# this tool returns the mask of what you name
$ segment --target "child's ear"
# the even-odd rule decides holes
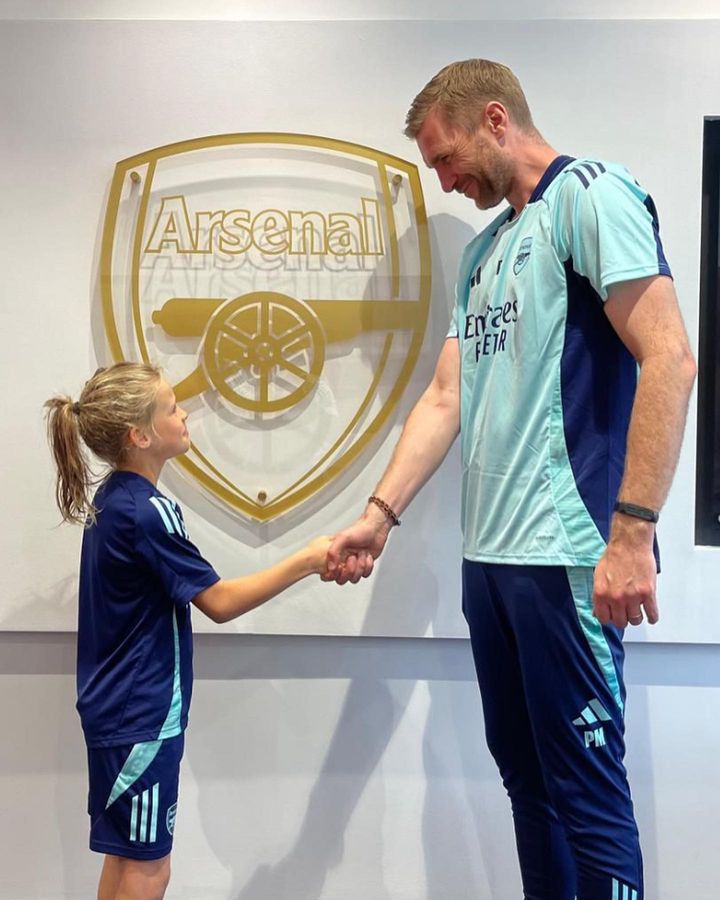
[[[138,428],[137,426],[131,426],[128,432],[128,445],[133,448],[141,449],[145,449],[150,445],[151,441],[150,436],[145,429]]]

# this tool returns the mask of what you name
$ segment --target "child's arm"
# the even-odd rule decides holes
[[[277,564],[253,574],[229,580],[222,579],[195,596],[192,603],[216,623],[223,623],[237,617],[261,605],[281,592],[294,583],[312,574],[324,574],[326,570],[326,556],[332,538],[321,537],[314,540],[304,548]]]

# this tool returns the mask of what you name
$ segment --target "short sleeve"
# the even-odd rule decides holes
[[[186,605],[199,593],[219,580],[219,576],[211,565],[202,556],[195,545],[189,540],[179,505],[164,496],[145,496],[138,498],[136,529],[137,552],[157,576],[170,599],[178,605]]]
[[[603,301],[607,299],[608,289],[612,284],[660,274],[671,276],[660,239],[657,214],[651,197],[621,167],[606,168],[605,164],[594,162],[576,163],[564,175],[552,216],[553,239],[562,262],[572,259],[573,271],[587,278]]]
[[[457,338],[459,333],[458,330],[458,305],[456,300],[454,305],[446,338]]]

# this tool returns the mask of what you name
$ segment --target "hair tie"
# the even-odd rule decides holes
[[[71,409],[74,415],[78,416],[80,412],[80,403],[77,401],[72,404]]]

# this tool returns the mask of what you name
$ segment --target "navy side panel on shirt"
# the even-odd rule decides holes
[[[186,726],[192,687],[192,638],[189,601],[220,578],[188,538],[180,507],[163,495],[151,482],[134,472],[114,472],[96,493],[94,503],[99,512],[95,524],[84,529],[80,575],[77,676],[78,708],[88,747],[112,746],[168,738],[181,733]]]
[[[604,311],[602,303],[588,279],[574,272],[570,258],[565,264],[567,284],[567,313],[565,339],[561,362],[561,384],[564,430],[569,459],[578,491],[603,538],[607,540],[613,504],[618,492],[624,469],[627,428],[634,399],[636,380],[636,362],[613,329]]]

